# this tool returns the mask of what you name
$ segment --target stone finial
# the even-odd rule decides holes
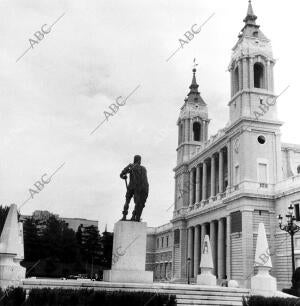
[[[255,261],[255,266],[260,266],[265,267],[272,268],[272,264],[269,247],[268,244],[264,225],[263,223],[259,223],[257,240],[256,244]]]
[[[208,268],[212,269],[214,268],[212,254],[210,241],[208,235],[205,235],[205,236],[201,253],[201,257],[200,268]]]
[[[17,205],[13,203],[10,207],[4,226],[2,232],[0,239],[0,254],[9,254],[16,255],[18,254],[20,249],[18,236],[19,238],[19,229],[18,218]]]

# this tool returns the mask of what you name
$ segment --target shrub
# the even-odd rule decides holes
[[[255,296],[251,296],[247,298],[243,297],[243,306],[290,306],[299,305],[299,303],[300,299],[294,298],[289,298],[271,297]]]
[[[24,292],[26,291],[21,288],[12,288],[10,287],[5,290],[2,290],[0,287],[0,306],[18,306],[23,304],[25,300],[26,293]]]
[[[101,291],[86,289],[75,290],[71,289],[51,289],[47,288],[45,289],[34,289],[30,291],[28,300],[26,302],[25,306],[54,306],[58,305],[63,306],[79,306],[83,305],[90,306],[122,306],[129,306],[134,305],[139,306],[172,306],[176,305],[175,296],[170,296],[167,294],[163,294],[144,292],[105,291]]]
[[[40,289],[33,289],[30,291],[28,299],[25,301],[26,292],[23,288],[14,288],[4,291],[0,291],[0,306],[78,306],[146,306],[176,306],[176,301],[175,297],[167,294],[146,292],[141,291],[137,292],[113,291],[107,291],[87,289],[81,289],[77,290],[73,289],[52,289],[48,288]]]

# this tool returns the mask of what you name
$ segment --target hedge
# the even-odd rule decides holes
[[[78,306],[154,306],[176,306],[176,300],[175,296],[156,292],[145,292],[141,291],[135,292],[113,291],[105,291],[86,289],[52,289],[48,288],[42,289],[34,289],[30,290],[27,300],[25,300],[25,290],[21,288],[15,288],[5,292],[1,291],[0,294],[0,306]]]
[[[300,299],[294,298],[289,298],[271,297],[255,296],[251,296],[247,298],[243,297],[243,306],[292,306],[296,305],[298,306],[300,305],[299,303]]]

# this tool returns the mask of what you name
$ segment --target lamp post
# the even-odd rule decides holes
[[[300,227],[299,226],[295,224],[296,219],[294,215],[293,214],[294,208],[292,204],[290,204],[290,205],[288,208],[288,212],[286,216],[287,220],[287,222],[284,226],[282,223],[283,217],[280,215],[278,215],[279,228],[284,231],[285,231],[290,234],[291,238],[292,260],[292,273],[294,273],[295,269],[294,249],[294,240],[293,238],[295,233],[299,231],[300,229]]]
[[[188,271],[187,275],[188,279],[188,284],[190,284],[190,266],[191,258],[189,257],[187,259],[187,263],[188,270],[187,273]]]

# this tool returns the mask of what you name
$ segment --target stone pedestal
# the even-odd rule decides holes
[[[256,275],[251,278],[251,287],[252,291],[256,294],[259,294],[265,296],[273,296],[277,289],[277,287],[276,278],[272,277],[269,273],[270,268],[268,267],[258,267],[258,271]]]
[[[212,269],[210,268],[201,268],[201,274],[197,275],[197,283],[198,285],[215,286],[217,285],[216,276],[212,274]]]
[[[26,275],[26,269],[19,264],[19,263],[14,261],[14,254],[0,254],[0,283],[1,283],[0,287],[5,290],[8,287],[15,287],[19,286],[22,280],[25,279]]]
[[[103,281],[113,282],[136,283],[153,283],[153,271],[145,271],[146,253],[147,226],[145,222],[118,221],[114,227],[113,251],[112,260],[112,266],[111,270],[105,270],[103,276]]]

